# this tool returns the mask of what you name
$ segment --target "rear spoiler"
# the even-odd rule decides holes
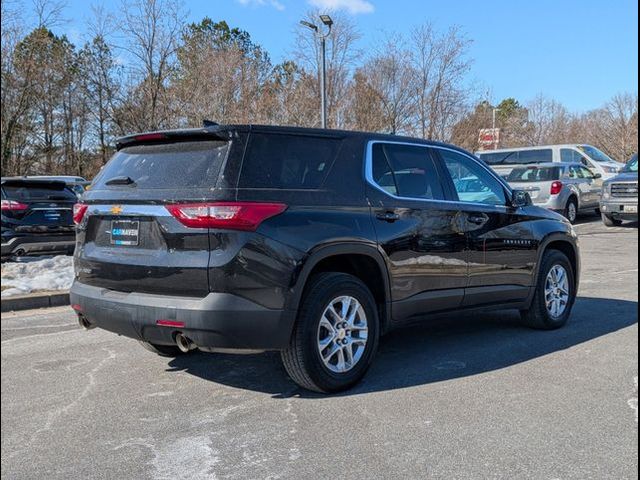
[[[144,144],[158,144],[178,142],[211,140],[209,141],[228,141],[233,138],[235,130],[216,125],[212,125],[201,128],[162,131],[154,132],[150,132],[121,137],[116,140],[116,149],[120,150],[127,147]]]

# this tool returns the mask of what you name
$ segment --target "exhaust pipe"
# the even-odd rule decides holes
[[[96,326],[90,322],[82,315],[78,315],[78,322],[81,328],[85,330],[89,330],[97,327]]]
[[[197,348],[195,344],[191,340],[181,333],[178,333],[175,338],[177,347],[179,348],[181,352],[186,353]]]

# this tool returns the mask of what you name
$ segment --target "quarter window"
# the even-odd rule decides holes
[[[373,180],[380,188],[393,195],[409,198],[426,199],[443,199],[444,195],[436,169],[426,147],[386,143],[374,143],[372,149],[372,172]]]
[[[445,165],[451,177],[452,182],[459,201],[464,202],[503,206],[507,203],[505,190],[500,182],[492,176],[480,165],[467,156],[448,150],[441,150],[441,155]]]

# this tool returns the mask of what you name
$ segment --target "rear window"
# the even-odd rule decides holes
[[[239,182],[239,188],[286,189],[315,189],[320,188],[335,158],[341,143],[339,139],[305,136],[255,133],[250,136],[249,146],[243,164]]]
[[[507,177],[508,182],[542,182],[558,180],[560,177],[560,168],[558,167],[539,168],[535,167],[530,167],[528,168],[515,168]]]
[[[24,183],[26,184],[22,184],[2,185],[2,198],[20,201],[64,200],[75,201],[77,197],[69,188],[63,185],[37,185]]]
[[[510,151],[486,153],[480,153],[479,156],[483,161],[489,165],[510,165],[540,163],[549,163],[553,161],[553,153],[552,149],[534,149],[532,150]]]
[[[142,145],[125,148],[116,153],[103,169],[94,182],[93,190],[123,187],[106,185],[109,180],[119,177],[130,177],[135,183],[135,188],[140,189],[206,188],[211,188],[216,185],[220,169],[228,151],[229,143],[220,141],[209,141],[205,142],[184,142],[156,145]]]

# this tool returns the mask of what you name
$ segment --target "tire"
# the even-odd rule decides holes
[[[603,213],[602,213],[601,217],[604,225],[607,227],[613,227],[622,225],[622,221],[618,219],[616,219],[610,216]]]
[[[177,346],[167,345],[159,345],[139,340],[139,342],[143,348],[160,356],[167,357],[177,357],[185,354]]]
[[[573,224],[576,222],[578,213],[578,203],[575,197],[571,197],[568,201],[563,212],[563,216],[568,219],[571,224]]]
[[[310,280],[303,297],[295,327],[289,345],[280,355],[285,369],[293,381],[303,388],[320,393],[331,393],[347,390],[360,381],[370,366],[378,346],[380,328],[377,308],[374,298],[365,284],[356,277],[342,273],[331,272],[314,275]],[[357,309],[357,316],[352,323],[352,330],[344,327],[345,323],[327,311],[331,305],[336,310],[343,308],[343,303],[335,303],[342,297],[349,297],[351,308],[356,305],[354,298],[361,308]],[[353,364],[348,371],[337,371],[340,365],[349,366],[347,349],[352,353]],[[320,325],[322,319],[325,326],[328,322],[342,327],[338,329],[332,328],[333,332]],[[332,339],[323,350],[319,345],[323,334],[327,334],[325,340]],[[330,360],[328,364],[321,358],[323,353]],[[339,346],[338,342],[349,343],[343,347]],[[335,354],[330,356],[331,349],[335,349]],[[361,325],[367,326],[366,333]],[[365,336],[364,346],[360,346],[363,340]],[[341,357],[344,363],[338,363]]]
[[[567,257],[563,253],[556,250],[548,250],[543,256],[533,299],[529,309],[521,312],[523,323],[532,328],[548,330],[556,329],[565,325],[569,317],[576,298],[575,276],[573,268]],[[553,285],[553,283],[548,284],[551,270],[558,266],[563,269],[566,275],[568,294],[564,309],[561,313],[554,315],[550,312],[545,298],[547,286]]]

